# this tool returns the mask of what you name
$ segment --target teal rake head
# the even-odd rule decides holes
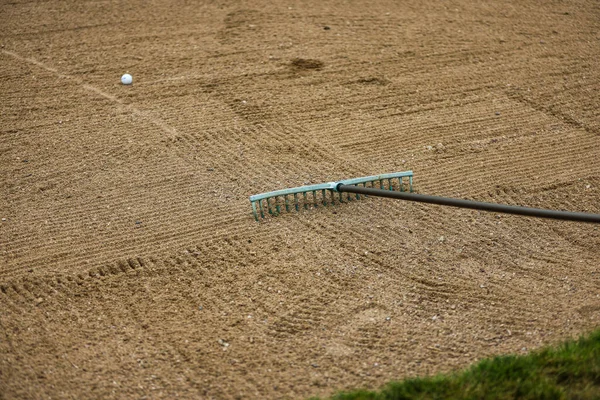
[[[286,211],[305,209],[313,207],[332,205],[336,204],[336,192],[337,194],[337,202],[343,203],[361,199],[361,195],[357,193],[348,193],[344,196],[338,189],[340,185],[369,187],[402,192],[407,191],[412,192],[413,171],[408,171],[369,176],[339,181],[280,190],[250,196],[254,216],[257,222],[260,218],[265,218],[265,212],[271,215],[279,215],[284,207]]]

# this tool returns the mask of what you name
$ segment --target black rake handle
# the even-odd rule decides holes
[[[483,202],[419,194],[386,190],[349,185],[339,184],[336,188],[337,191],[405,200],[419,202],[479,210],[544,218],[593,223],[600,223],[600,214],[542,209]]]

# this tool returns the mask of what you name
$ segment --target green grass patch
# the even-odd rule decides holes
[[[600,399],[600,329],[590,335],[574,341],[568,341],[558,346],[546,348],[522,356],[508,355],[482,360],[465,370],[455,373],[430,377],[409,379],[397,382],[391,382],[379,391],[360,390],[339,393],[330,398],[334,400],[375,400],[418,399]]]

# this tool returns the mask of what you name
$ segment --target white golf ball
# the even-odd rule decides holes
[[[132,83],[133,80],[131,75],[129,74],[124,74],[121,78],[121,80],[122,84],[127,85],[133,84]]]

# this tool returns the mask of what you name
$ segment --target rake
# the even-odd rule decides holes
[[[333,182],[305,186],[268,192],[250,196],[250,200],[255,220],[259,222],[259,218],[265,218],[265,212],[274,216],[279,215],[284,207],[287,212],[293,210],[298,211],[303,208],[335,205],[337,196],[337,203],[346,203],[361,199],[362,197],[375,196],[479,210],[544,218],[595,223],[600,223],[600,214],[542,209],[508,205],[434,196],[413,193],[413,171],[408,171],[369,176]]]

